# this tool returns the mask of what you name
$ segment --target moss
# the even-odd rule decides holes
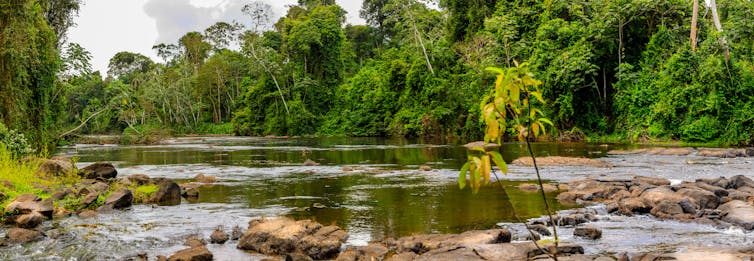
[[[132,189],[132,190],[134,194],[134,201],[137,203],[142,203],[147,202],[152,195],[159,190],[159,185],[150,184],[148,185],[144,185],[138,186],[134,189]]]

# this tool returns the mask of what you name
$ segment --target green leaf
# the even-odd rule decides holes
[[[488,153],[493,161],[503,174],[507,174],[507,166],[500,153],[496,151],[490,151]]]
[[[545,118],[541,118],[539,119],[538,120],[538,121],[549,124],[550,126],[554,126],[554,125],[549,119]]]
[[[496,67],[488,67],[484,69],[486,71],[498,74],[505,74],[504,70],[500,68]]]
[[[466,186],[466,175],[472,163],[473,162],[466,162],[462,167],[460,171],[458,180],[459,188],[462,189]]]

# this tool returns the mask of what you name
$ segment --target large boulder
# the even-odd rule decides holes
[[[689,188],[685,188],[679,189],[676,193],[684,197],[688,198],[693,202],[697,204],[701,209],[713,209],[718,208],[719,200],[715,193],[710,191],[699,188],[687,187]]]
[[[23,228],[31,229],[36,227],[40,224],[46,220],[45,216],[37,212],[32,212],[30,213],[21,215],[17,217],[16,216],[15,222],[18,227]]]
[[[121,209],[129,207],[133,204],[134,196],[133,198],[133,193],[129,190],[125,188],[121,188],[110,195],[105,201],[104,206],[107,208],[117,209]]]
[[[160,205],[176,205],[180,204],[181,200],[181,189],[179,185],[175,182],[171,180],[163,178],[156,178],[151,181],[155,184],[160,188],[151,196],[150,202]]]
[[[730,183],[727,188],[739,189],[743,187],[750,187],[754,188],[754,180],[742,175],[739,175],[732,177],[729,179]]]
[[[670,186],[659,186],[661,187],[652,188],[645,191],[641,195],[641,200],[648,206],[654,207],[662,202],[673,202],[678,203],[682,199],[681,195],[675,193]]]
[[[45,236],[42,232],[38,231],[21,228],[11,228],[6,234],[6,239],[11,243],[21,244],[41,239]]]
[[[177,252],[173,255],[168,258],[168,261],[213,261],[213,255],[206,247],[202,246],[198,246],[187,249],[182,250]]]
[[[72,173],[76,170],[76,168],[72,161],[69,159],[61,157],[56,157],[51,159],[42,159],[40,165],[37,170],[37,174],[48,175],[52,175],[56,176],[65,175]]]
[[[239,240],[237,247],[244,250],[252,250],[263,254],[272,255],[279,255],[297,252],[305,254],[317,260],[334,258],[339,253],[342,243],[344,243],[348,236],[346,232],[335,226],[330,226],[324,227],[319,223],[309,220],[296,221],[286,218],[281,218],[277,219],[268,219],[254,220],[249,223],[249,228]]]
[[[117,175],[117,171],[112,163],[106,162],[97,162],[86,167],[82,169],[79,173],[82,177],[84,177],[88,179],[107,180],[115,178]]]
[[[738,200],[733,200],[717,208],[722,211],[724,216],[723,216],[722,220],[726,222],[740,226],[748,230],[754,230],[754,206],[746,202]]]

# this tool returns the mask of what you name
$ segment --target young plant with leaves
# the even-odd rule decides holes
[[[529,72],[529,63],[518,64],[514,62],[515,66],[503,69],[499,68],[488,68],[486,70],[497,74],[495,86],[482,100],[480,106],[482,119],[486,126],[484,141],[467,144],[469,151],[468,161],[463,166],[460,172],[458,182],[462,190],[468,183],[474,193],[478,192],[482,184],[488,184],[490,180],[490,175],[494,173],[499,183],[500,180],[492,169],[492,161],[503,174],[507,173],[507,167],[498,149],[503,141],[503,137],[508,129],[514,134],[520,142],[525,142],[534,164],[542,198],[553,230],[555,249],[557,249],[558,239],[557,232],[550,207],[545,195],[542,181],[529,140],[534,139],[545,133],[546,125],[554,126],[535,105],[544,105],[545,102],[539,89],[541,82],[533,77],[533,73]],[[551,251],[553,259],[557,260],[557,251]],[[500,182],[503,193],[507,193]],[[514,217],[518,218],[514,212]]]

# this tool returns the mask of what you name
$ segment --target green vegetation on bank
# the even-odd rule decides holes
[[[548,136],[600,137],[633,142],[679,140],[683,142],[728,145],[750,145],[754,140],[754,15],[754,4],[749,0],[701,1],[695,22],[692,1],[668,0],[651,1],[635,0],[546,1],[542,0],[484,1],[440,0],[436,8],[420,0],[364,0],[360,15],[368,25],[346,25],[346,12],[332,0],[300,1],[276,21],[270,7],[261,1],[248,3],[242,10],[253,22],[244,25],[231,21],[220,22],[200,32],[188,32],[173,43],[157,44],[153,48],[162,61],[153,61],[142,53],[120,52],[111,58],[106,77],[90,68],[91,54],[76,43],[65,44],[65,31],[78,7],[78,0],[24,0],[0,5],[0,37],[4,42],[0,46],[0,118],[9,128],[24,131],[40,144],[78,134],[125,134],[124,143],[143,143],[164,135],[189,134],[401,136],[454,136],[481,140],[485,122],[479,118],[480,99],[494,82],[496,76],[483,70],[488,67],[512,67],[515,62],[528,63],[535,78],[542,81],[543,110],[556,127],[548,129]],[[53,6],[68,6],[61,12],[51,12]],[[512,139],[515,134],[507,131],[504,136]]]

